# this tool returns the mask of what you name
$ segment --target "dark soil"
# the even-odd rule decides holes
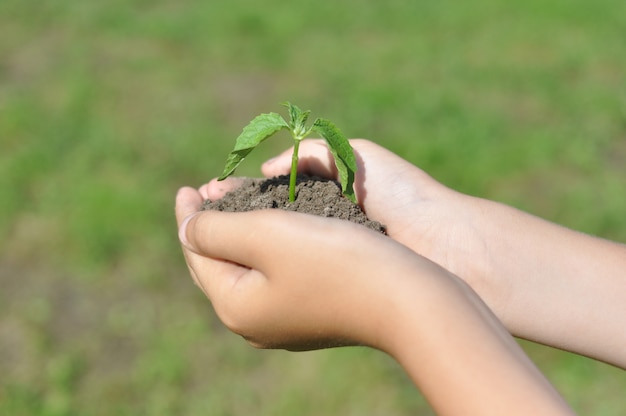
[[[296,211],[326,217],[332,217],[351,221],[382,233],[386,233],[384,226],[378,222],[369,220],[360,208],[342,195],[341,186],[338,182],[316,177],[299,175],[297,179],[296,194],[296,201],[290,203],[288,196],[289,176],[284,175],[268,179],[247,178],[239,188],[226,194],[223,198],[215,201],[205,201],[202,210],[215,210],[231,212],[240,212],[272,208],[277,208],[289,211]]]

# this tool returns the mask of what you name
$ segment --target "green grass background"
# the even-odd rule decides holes
[[[228,151],[244,124],[260,112],[282,111],[278,104],[286,99],[336,122],[349,136],[369,138],[405,157],[448,185],[465,192],[506,202],[572,228],[626,242],[626,8],[624,0],[432,1],[388,0],[384,2],[263,1],[137,0],[1,0],[0,13],[0,414],[15,415],[285,415],[401,415],[433,413],[399,367],[382,353],[358,348],[302,353],[255,350],[220,326],[209,304],[189,279],[177,242],[173,211],[174,192],[182,185],[198,185],[219,174]],[[522,344],[575,409],[585,415],[625,415],[626,373],[606,365],[530,343]],[[242,175],[258,175],[259,163],[289,145],[279,140],[265,142],[238,171]]]

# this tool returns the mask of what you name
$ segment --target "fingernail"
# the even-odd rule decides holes
[[[200,213],[196,212],[186,217],[182,222],[179,228],[179,234],[178,232],[179,239],[182,245],[186,247],[191,249],[192,247],[187,238],[187,227],[192,218],[198,214]]]
[[[276,161],[277,157],[274,157],[264,162],[264,165],[270,165],[274,163]]]

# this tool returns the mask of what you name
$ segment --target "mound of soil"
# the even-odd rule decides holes
[[[289,211],[296,211],[326,217],[332,217],[351,221],[382,233],[386,233],[384,226],[378,222],[368,219],[359,206],[353,203],[342,195],[341,186],[338,182],[322,178],[298,175],[296,190],[296,201],[290,203],[288,196],[289,176],[284,175],[268,179],[258,178],[246,178],[242,186],[228,193],[221,199],[214,201],[206,200],[202,208],[204,210],[215,210],[231,212],[241,212],[272,208],[277,208]]]

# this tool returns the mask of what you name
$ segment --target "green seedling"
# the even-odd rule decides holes
[[[354,190],[354,180],[357,167],[353,150],[349,142],[343,134],[331,121],[318,117],[308,129],[306,123],[311,111],[303,111],[298,107],[288,102],[283,104],[289,110],[290,122],[286,122],[283,117],[276,113],[262,114],[253,119],[244,129],[236,140],[235,147],[228,156],[224,170],[218,180],[223,180],[232,174],[239,165],[252,150],[263,141],[282,129],[289,129],[294,141],[289,188],[289,201],[293,202],[297,198],[295,193],[298,159],[298,151],[300,142],[312,132],[319,134],[324,138],[333,157],[338,171],[343,195],[355,203],[357,202]]]

